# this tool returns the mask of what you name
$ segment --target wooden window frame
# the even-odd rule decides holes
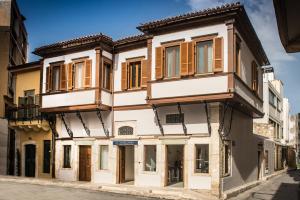
[[[99,157],[98,169],[101,171],[108,171],[109,169],[109,145],[107,144],[102,144],[100,145],[99,146],[99,154],[98,159]],[[101,165],[101,160],[102,160],[101,156],[103,149],[104,146],[107,147],[107,155],[108,153],[107,157],[108,161],[107,159],[107,167],[105,170]]]
[[[181,42],[177,41],[175,42],[168,43],[164,45],[163,46],[163,66],[164,64],[163,69],[164,79],[177,79],[181,77],[180,72],[181,65],[180,67],[181,60],[180,51],[180,46]],[[173,76],[173,75],[169,77],[167,75],[167,60],[166,51],[167,53],[166,49],[168,48],[172,48],[173,47],[178,47],[179,49],[179,72],[178,76]],[[176,69],[176,66],[173,66],[173,70],[175,73]],[[176,61],[176,58],[174,55],[173,61],[177,62]]]
[[[72,64],[72,80],[74,88],[73,86],[72,90],[79,90],[84,88],[84,80],[85,74],[84,76],[85,70],[85,61],[88,59],[77,59],[73,61]],[[83,63],[82,72],[82,87],[80,88],[76,87],[76,83],[78,79],[76,71],[76,64],[80,64],[78,63]]]
[[[53,92],[59,92],[60,90],[60,69],[61,65],[60,64],[57,64],[49,66],[51,67],[51,72],[50,70],[51,76],[51,80],[52,78],[51,82],[51,86],[49,88],[51,89],[48,91]],[[58,70],[59,74],[58,75],[58,90],[55,90],[54,88],[54,84],[53,80],[54,76],[54,69]]]
[[[127,90],[140,90],[145,88],[143,87],[142,86],[142,60],[145,59],[145,56],[141,56],[139,57],[135,57],[126,59],[127,75],[126,73],[127,79]],[[136,62],[140,62],[141,71],[140,76],[140,85],[141,86],[132,88],[131,83],[131,79],[130,72],[131,64],[134,63],[138,63]],[[138,82],[138,78],[136,78],[136,85]],[[138,75],[138,69],[136,72],[136,75]]]
[[[71,158],[72,160],[71,156],[72,152],[72,145],[63,145],[63,150],[62,154],[63,154],[62,158],[63,160],[62,164],[62,168],[67,169],[71,169],[72,167]],[[65,150],[67,149],[64,149],[68,146],[70,147],[69,150],[70,151],[69,156],[69,165],[66,165],[65,160]]]
[[[259,90],[259,86],[258,71],[258,66],[255,61],[252,61],[251,66],[252,83],[252,89],[254,93],[258,94]]]
[[[111,92],[112,91],[112,87],[113,79],[112,81],[113,69],[113,65],[112,67],[113,63],[112,60],[109,59],[105,57],[103,57],[102,62],[102,72],[103,76],[102,79],[101,88],[107,90]],[[109,88],[106,88],[105,85],[106,83],[104,82],[108,79],[103,78],[106,76],[106,69],[105,64],[109,64],[110,66],[110,73],[109,82],[110,82],[109,84]]]
[[[142,82],[141,75],[142,73],[139,73],[138,66],[137,68],[138,64],[137,64],[138,62],[141,69],[142,65],[141,67],[141,61],[134,61],[136,62],[130,61],[127,67],[127,68],[128,86],[128,90],[137,90],[142,88],[141,86]],[[135,75],[136,79],[135,77],[135,87],[132,86],[132,76],[133,66],[134,64],[136,69]],[[139,82],[139,78],[140,76],[140,80]],[[141,70],[139,71],[141,72]]]
[[[213,56],[214,52],[214,43],[213,39],[217,36],[212,36],[210,37],[205,37],[202,39],[198,39],[194,40],[195,42],[195,53],[194,57],[195,61],[195,67],[194,72],[195,70],[195,76],[210,74],[213,74],[214,72],[214,68],[212,65],[212,71],[210,72],[208,72],[208,65],[207,66],[206,64],[205,69],[207,69],[207,72],[201,73],[198,72],[198,58],[197,53],[198,55],[198,50],[197,46],[199,43],[211,41],[212,43],[212,64],[213,66],[214,58]],[[206,62],[204,62],[208,64],[208,55],[207,46],[204,53],[204,55],[205,55],[206,52],[206,56],[204,56]]]

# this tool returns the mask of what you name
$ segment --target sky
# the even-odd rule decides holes
[[[177,15],[192,11],[213,7],[227,3],[236,2],[231,0],[131,0],[114,0],[112,1],[106,0],[17,0],[19,6],[22,14],[26,17],[25,23],[29,39],[29,52],[40,46],[91,34],[102,33],[111,37],[115,40],[132,35],[141,34],[136,28],[139,24],[153,20]],[[272,66],[274,67],[276,78],[281,80],[284,84],[284,95],[288,98],[291,105],[291,114],[300,112],[300,53],[288,54],[284,51],[279,38],[272,0],[240,0],[245,7],[249,17],[259,37]],[[29,54],[29,61],[33,61],[39,59],[36,55]]]

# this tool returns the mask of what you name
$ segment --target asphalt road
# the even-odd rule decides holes
[[[94,191],[79,189],[61,187],[36,185],[26,183],[26,184],[10,182],[0,182],[0,200],[158,200],[154,198],[139,197],[128,195],[118,194],[103,192]]]
[[[243,193],[235,197],[230,199],[231,200],[300,200],[300,170],[296,171],[290,171],[273,178],[262,184]]]

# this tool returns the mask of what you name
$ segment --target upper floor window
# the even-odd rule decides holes
[[[167,78],[178,77],[180,74],[180,46],[171,46],[173,47],[168,47],[165,49],[166,65],[166,76]]]
[[[252,61],[252,90],[256,92],[257,94],[258,90],[258,83],[259,85],[258,80],[258,67],[255,61]]]
[[[129,89],[133,89],[140,88],[141,86],[141,61],[137,61],[139,62],[132,62],[129,64],[128,75],[129,73],[128,86]]]
[[[106,90],[111,90],[111,85],[112,75],[111,64],[106,62],[104,62],[103,67],[104,67],[103,70],[103,88],[108,89]]]
[[[75,88],[79,89],[83,87],[84,79],[83,80],[84,67],[84,63],[83,61],[81,62],[75,62],[73,70],[73,78],[75,79],[73,79],[75,87]]]
[[[147,85],[148,78],[147,73],[147,60],[146,60],[142,57],[136,57],[138,58],[127,59],[127,61],[121,63],[121,88],[122,90],[133,89],[140,89],[146,87]]]
[[[211,40],[208,41],[198,42],[196,46],[196,56],[197,54],[196,61],[196,72],[197,74],[208,73],[213,72],[213,41]]]
[[[269,103],[276,108],[277,108],[277,98],[275,94],[270,90],[269,91]]]
[[[180,114],[167,114],[166,117],[166,123],[169,124],[180,123],[184,122],[184,113]]]
[[[52,85],[51,90],[54,91],[58,91],[60,88],[59,84],[60,80],[60,66],[53,66],[52,71]]]
[[[235,51],[235,71],[237,74],[238,75],[242,74],[241,73],[241,39],[236,35]]]

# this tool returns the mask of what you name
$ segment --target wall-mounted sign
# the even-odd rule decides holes
[[[113,141],[113,145],[125,146],[126,145],[138,145],[138,141],[135,140],[135,141],[130,140],[132,141],[125,140],[121,140],[119,141]]]
[[[123,126],[119,128],[118,131],[118,135],[133,135],[133,128],[129,126]]]

